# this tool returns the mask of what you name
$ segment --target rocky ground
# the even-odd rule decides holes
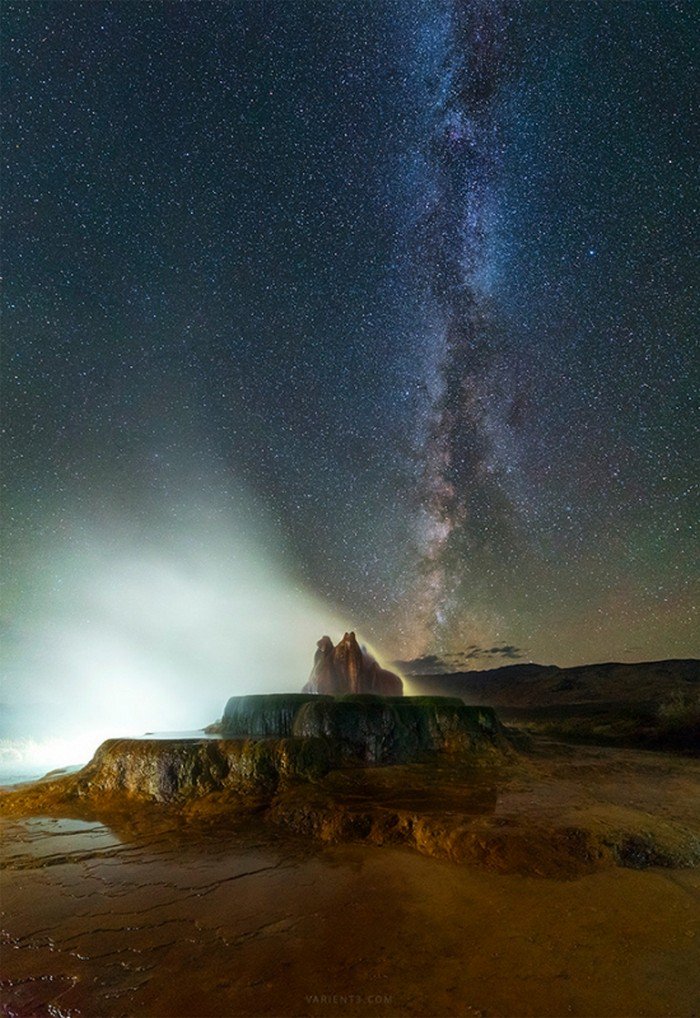
[[[3,1002],[7,1016],[97,1016],[346,1015],[693,1015],[700,997],[697,910],[700,882],[696,871],[700,764],[680,757],[630,750],[566,746],[542,741],[495,767],[391,767],[342,769],[310,783],[294,783],[255,803],[207,794],[189,805],[96,797],[73,800],[48,819],[35,792],[30,816],[19,806],[23,796],[6,797],[2,849]]]
[[[408,766],[332,772],[320,782],[295,786],[274,798],[267,815],[280,824],[332,844],[352,840],[376,845],[403,843],[426,855],[506,873],[568,878],[611,866],[642,868],[651,866],[688,867],[700,862],[700,810],[697,799],[700,788],[700,764],[676,758],[624,750],[577,748],[541,741],[532,752],[496,767],[443,765],[434,767]]]

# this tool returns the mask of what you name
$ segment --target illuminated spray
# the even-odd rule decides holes
[[[351,627],[328,604],[304,590],[294,576],[284,544],[273,527],[260,524],[260,512],[241,504],[236,512],[194,505],[179,525],[161,518],[139,539],[130,527],[117,520],[108,528],[74,528],[70,540],[42,549],[26,578],[27,598],[17,615],[24,620],[11,632],[3,688],[5,722],[0,743],[0,780],[43,773],[52,768],[86,761],[102,739],[154,731],[198,729],[220,716],[228,696],[256,692],[299,691],[309,674],[317,639],[324,633],[339,634]]]

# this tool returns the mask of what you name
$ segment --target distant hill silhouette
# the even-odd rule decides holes
[[[412,675],[406,680],[413,692],[423,694],[459,696],[466,700],[497,706],[537,707],[546,705],[623,701],[628,703],[655,700],[661,701],[679,690],[690,691],[700,688],[700,661],[696,659],[673,659],[662,661],[631,663],[604,663],[565,668],[550,665],[528,664],[515,664],[488,670],[429,675]]]
[[[696,659],[673,659],[653,662],[592,664],[570,668],[533,664],[516,664],[489,670],[446,674],[412,675],[407,679],[407,692],[412,695],[460,696],[466,704],[493,706],[506,722],[552,737],[697,752],[700,745],[700,661]]]

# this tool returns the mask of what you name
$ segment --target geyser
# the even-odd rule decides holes
[[[323,636],[318,642],[311,675],[301,692],[316,694],[336,695],[365,693],[386,696],[401,696],[403,692],[403,682],[399,676],[381,667],[365,646],[360,646],[354,632],[345,632],[343,637],[335,647],[329,636]]]

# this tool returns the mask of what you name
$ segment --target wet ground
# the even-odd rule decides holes
[[[199,1016],[393,1015],[468,1016],[696,1016],[700,999],[699,875],[696,869],[608,867],[566,879],[551,879],[531,872],[503,873],[425,856],[403,845],[323,844],[252,816],[224,822],[220,816],[183,822],[171,811],[135,807],[119,814],[70,818],[23,817],[4,821],[2,892],[2,997],[8,1017]],[[494,784],[487,774],[461,797],[459,808],[492,821],[520,818],[521,828],[583,814],[602,825],[644,815],[650,831],[655,823],[691,825],[697,822],[697,763],[655,754],[548,746],[523,768]],[[350,779],[335,779],[335,794],[354,809],[370,798],[386,808],[447,810],[450,801],[416,801],[383,770]]]

